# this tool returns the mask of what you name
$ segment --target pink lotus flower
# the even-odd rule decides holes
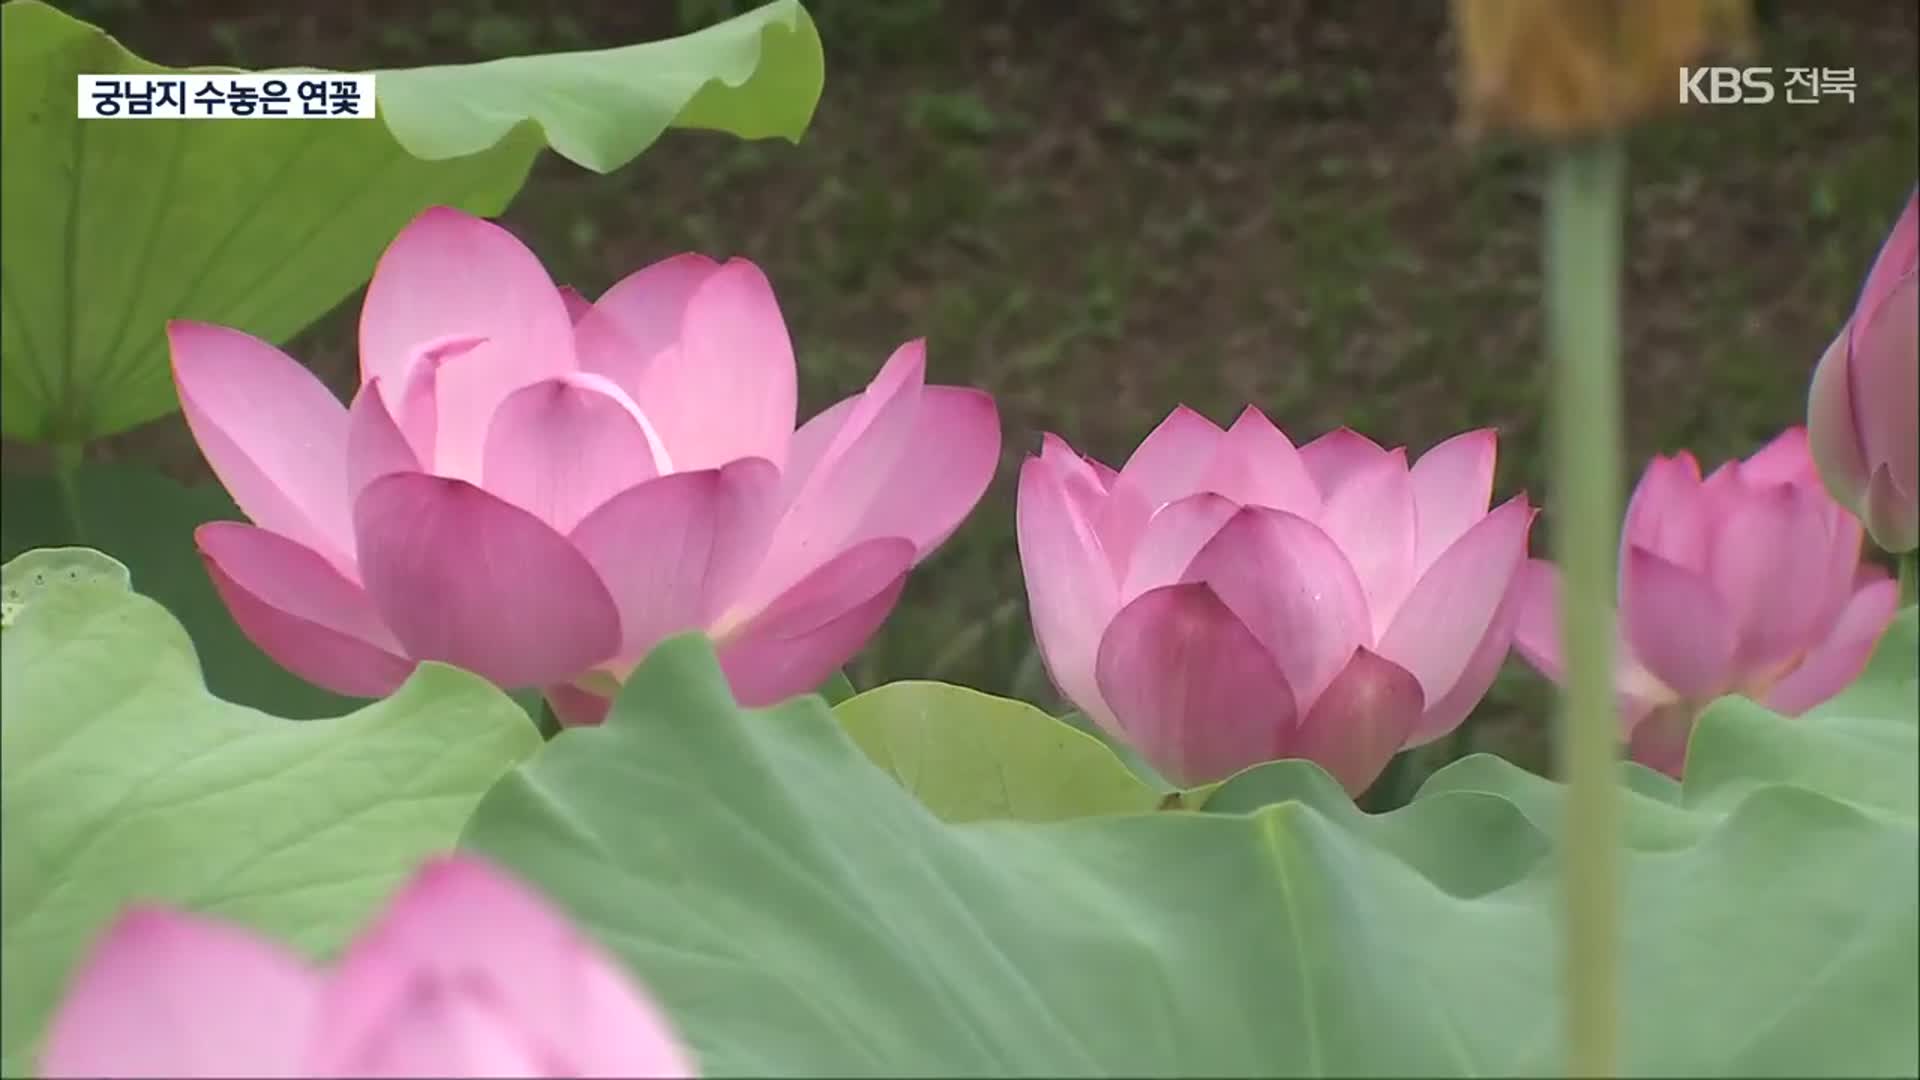
[[[1366,789],[1398,749],[1435,739],[1456,727],[1485,693],[1511,645],[1509,585],[1524,560],[1532,512],[1521,497],[1488,512],[1495,464],[1495,434],[1476,430],[1441,443],[1409,468],[1404,450],[1388,451],[1352,431],[1335,431],[1298,450],[1259,410],[1248,407],[1227,432],[1183,406],[1152,432],[1118,473],[1079,455],[1053,435],[1021,470],[1017,530],[1033,620],[1043,659],[1059,690],[1104,729],[1129,743],[1169,779],[1186,786],[1218,779],[1265,760],[1297,756],[1319,762],[1353,794]]]
[[[368,288],[360,325],[361,387],[349,410],[283,352],[235,330],[178,321],[168,328],[183,411],[207,460],[253,525],[214,522],[197,531],[198,547],[231,614],[256,644],[296,674],[341,693],[371,697],[391,692],[420,660],[448,661],[510,688],[544,686],[565,720],[596,720],[619,678],[665,635],[706,629],[740,701],[757,706],[814,688],[860,649],[895,603],[907,570],[947,537],[982,495],[998,462],[999,428],[993,401],[977,390],[923,385],[924,347],[918,340],[898,348],[868,388],[795,429],[797,369],[771,286],[752,263],[682,255],[637,271],[590,305],[554,285],[535,257],[505,229],[451,210],[429,209],[387,249]]]
[[[333,972],[319,973],[294,953],[236,926],[156,907],[132,908],[107,930],[77,972],[52,1022],[40,1063],[44,1077],[692,1077],[696,1073],[663,1017],[622,971],[530,890],[472,857],[446,857],[427,863],[348,949]]]
[[[1920,247],[1920,192],[1910,199],[1870,271],[1853,314],[1819,362],[1810,389],[1808,421],[1815,460],[1831,493],[1864,520],[1877,544],[1890,552],[1906,552],[1920,546],[1920,357],[1920,279],[1915,276]]]
[[[1728,693],[1747,696],[1781,713],[1797,715],[1834,695],[1857,677],[1897,607],[1897,585],[1873,566],[1861,564],[1861,524],[1828,496],[1814,470],[1805,430],[1794,427],[1750,458],[1725,464],[1704,479],[1692,454],[1655,458],[1642,476],[1626,511],[1619,571],[1620,639],[1616,647],[1615,685],[1631,757],[1643,764],[1679,777],[1694,720],[1702,706]],[[1536,559],[1523,573],[1516,648],[1534,667],[1556,682],[1563,678],[1558,570]]]

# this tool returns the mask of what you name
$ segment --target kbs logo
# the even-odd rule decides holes
[[[1681,104],[1765,104],[1774,100],[1776,92],[1771,79],[1772,67],[1681,67],[1679,83],[1679,100]]]

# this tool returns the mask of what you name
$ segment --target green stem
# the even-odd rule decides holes
[[[1616,717],[1612,678],[1614,576],[1620,513],[1622,447],[1619,325],[1625,152],[1615,139],[1563,145],[1554,152],[1546,208],[1546,279],[1548,334],[1553,367],[1553,533],[1563,577],[1562,628],[1566,654],[1565,703],[1560,738],[1562,766],[1568,789],[1563,841],[1563,952],[1568,1073],[1578,1078],[1617,1075],[1618,934]]]
[[[1920,602],[1920,550],[1897,556],[1899,589],[1899,606],[1904,607]]]
[[[53,446],[56,505],[61,517],[62,535],[66,543],[73,545],[84,545],[85,533],[76,484],[76,474],[83,460],[84,445],[77,443],[60,443]]]

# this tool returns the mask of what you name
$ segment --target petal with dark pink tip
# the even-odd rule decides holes
[[[472,671],[510,689],[567,681],[615,655],[622,641],[618,608],[584,556],[541,519],[465,482],[415,473],[398,473],[375,480],[359,495],[355,515],[363,582],[377,610],[413,659],[443,661]]]
[[[1144,592],[1119,612],[1100,641],[1096,670],[1100,691],[1111,712],[1115,733],[1172,782],[1188,787],[1223,779],[1246,768],[1277,758],[1296,721],[1293,695],[1276,662],[1250,630],[1207,585],[1177,583]]]

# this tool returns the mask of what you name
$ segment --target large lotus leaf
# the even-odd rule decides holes
[[[28,1076],[34,1047],[72,967],[106,922],[130,900],[159,900],[237,920],[321,953],[340,945],[424,855],[450,847],[484,789],[539,743],[525,712],[482,680],[441,665],[424,665],[392,698],[340,718],[296,723],[217,700],[203,686],[188,636],[154,601],[94,581],[38,591],[4,632],[4,674],[0,684],[0,1072]]]
[[[214,520],[244,520],[222,488],[212,484],[185,487],[162,475],[125,465],[89,464],[74,473],[69,513],[64,510],[52,475],[6,473],[0,492],[0,559],[10,559],[29,549],[81,544],[104,550],[126,565],[135,590],[162,603],[184,625],[202,662],[209,690],[226,700],[299,719],[339,715],[363,703],[319,689],[289,672],[258,649],[239,629],[213,587],[192,538],[196,526]]]
[[[1365,816],[1311,765],[1283,762],[1291,797],[1244,813],[1157,812],[1041,823],[943,823],[856,747],[822,703],[810,697],[755,714],[735,708],[707,644],[689,637],[666,642],[634,675],[602,728],[566,731],[488,793],[463,839],[542,885],[654,988],[714,1075],[1542,1075],[1561,1069],[1555,837],[1535,816],[1560,796],[1506,766],[1476,765],[1512,778],[1497,791],[1431,790],[1391,816]],[[1674,799],[1663,789],[1632,795],[1688,820],[1624,852],[1624,1067],[1637,1075],[1912,1075],[1915,1069],[1916,828],[1911,815],[1862,808],[1829,770],[1742,783],[1732,762]],[[1699,757],[1762,755],[1751,743],[1804,721],[1774,718],[1700,739]],[[1870,679],[1912,684],[1914,615],[1908,611]],[[1883,703],[1912,726],[1911,690]]]
[[[1047,821],[1087,815],[1152,809],[1161,797],[1097,739],[1026,704],[939,682],[903,681],[869,690],[836,705],[834,712],[858,747],[943,820],[956,822],[989,819]]]
[[[611,49],[377,72],[377,120],[77,120],[77,74],[166,73],[98,29],[34,0],[13,0],[0,9],[6,150],[0,178],[0,430],[14,438],[69,443],[118,432],[175,409],[163,331],[166,319],[189,318],[237,327],[281,343],[330,309],[368,278],[379,253],[405,222],[427,206],[445,203],[487,216],[505,208],[543,145],[596,172],[612,171],[646,148],[669,126],[717,129],[748,137],[798,137],[810,119],[823,84],[819,36],[798,0],[783,0],[682,38]]]

